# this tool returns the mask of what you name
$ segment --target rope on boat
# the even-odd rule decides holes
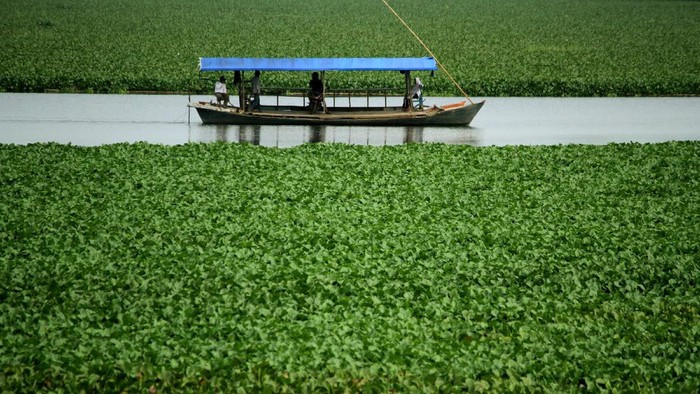
[[[435,60],[438,65],[448,77],[451,81],[460,91],[467,99],[471,104],[475,104],[468,95],[456,81],[425,43],[421,39],[411,28],[396,12],[387,2],[386,0],[382,0],[387,7],[399,20],[409,31],[418,41],[424,48]]]

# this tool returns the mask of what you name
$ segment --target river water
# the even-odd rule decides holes
[[[486,104],[469,127],[432,128],[427,127],[267,126],[202,125],[196,111],[186,108],[189,97],[185,95],[152,95],[42,94],[0,93],[0,143],[21,144],[52,142],[85,146],[142,141],[159,144],[174,145],[192,142],[245,142],[273,147],[290,147],[311,142],[332,142],[367,145],[394,145],[412,142],[430,142],[479,146],[585,144],[604,144],[614,142],[661,142],[675,140],[700,140],[700,97],[672,98],[486,98]],[[455,102],[460,98],[428,98],[427,105]],[[354,106],[366,105],[366,98],[354,98],[350,104]],[[191,96],[192,100],[212,100],[211,96]],[[262,97],[263,104],[275,102],[276,97]]]

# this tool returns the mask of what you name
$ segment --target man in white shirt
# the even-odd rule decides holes
[[[230,105],[229,96],[227,92],[226,81],[225,77],[221,76],[219,80],[215,85],[215,95],[217,99],[217,104],[221,106],[223,101],[223,106]]]
[[[423,86],[422,82],[419,77],[415,77],[415,82],[410,92],[409,97],[412,99],[416,99],[417,101],[417,107],[421,109],[423,108],[423,101],[422,90]]]

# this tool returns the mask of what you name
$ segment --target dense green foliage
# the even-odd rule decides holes
[[[8,91],[81,90],[100,92],[120,92],[130,90],[211,90],[211,81],[199,81],[196,69],[198,57],[313,57],[426,56],[426,52],[379,0],[330,1],[264,0],[130,0],[108,1],[80,0],[0,0],[3,16],[0,20],[0,88]],[[699,94],[700,86],[700,1],[639,0],[635,1],[607,0],[578,1],[574,0],[445,0],[429,2],[418,0],[396,0],[390,2],[422,38],[469,93],[476,96],[642,95]],[[330,87],[400,86],[401,76],[384,73],[352,74],[329,74]],[[304,87],[308,75],[273,73],[264,76],[266,86]],[[460,95],[442,72],[432,79],[424,78],[430,95]]]
[[[239,389],[406,392],[481,390],[573,391],[587,389],[696,391],[700,385],[700,160],[700,142],[652,144],[613,144],[605,146],[495,147],[424,145],[381,147],[309,145],[283,150],[232,144],[188,145],[169,147],[141,144],[86,148],[48,144],[21,146],[0,145],[0,388],[5,391],[65,390],[69,391],[195,390],[233,392]]]

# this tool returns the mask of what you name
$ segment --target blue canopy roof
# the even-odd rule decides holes
[[[421,58],[200,58],[200,71],[251,71],[255,70],[266,71],[399,71],[403,70],[412,71],[430,71],[437,70],[436,61],[431,57],[423,57]]]

